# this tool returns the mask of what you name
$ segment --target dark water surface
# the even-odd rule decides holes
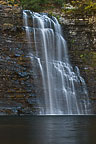
[[[3,116],[4,117],[0,117],[0,144],[96,144],[96,116],[23,116],[17,117],[15,116],[11,117]]]

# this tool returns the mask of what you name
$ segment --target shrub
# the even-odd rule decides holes
[[[49,2],[47,1],[49,0],[29,0],[31,1],[27,0],[20,0],[20,2],[23,8],[25,9],[29,9],[35,11],[39,11],[43,9],[43,5]]]
[[[65,1],[63,0],[54,0],[54,3],[60,5],[58,6],[62,6],[63,5]]]

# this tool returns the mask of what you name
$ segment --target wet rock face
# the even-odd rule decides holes
[[[31,62],[31,60],[29,56],[29,52],[27,44],[25,31],[23,29],[23,22],[21,9],[16,7],[0,6],[0,114],[29,114],[29,113],[33,114],[37,113],[36,96],[35,88],[34,79]]]
[[[80,72],[82,76],[85,80],[87,85],[88,90],[90,99],[92,104],[92,108],[95,114],[96,112],[96,27],[96,21],[95,16],[87,16],[83,19],[81,18],[82,16],[78,15],[80,16],[74,17],[73,16],[71,21],[71,17],[64,17],[66,18],[68,22],[62,24],[62,28],[64,33],[65,38],[67,41],[69,51],[69,55],[71,62],[73,65],[74,66],[78,66],[80,70]]]
[[[0,5],[0,114],[19,114],[17,115],[24,114],[36,114],[38,113],[38,109],[37,104],[38,106],[37,90],[40,94],[40,86],[41,84],[37,86],[34,82],[34,79],[40,79],[39,74],[39,70],[37,70],[38,74],[33,75],[33,69],[34,69],[29,55],[30,49],[27,44],[26,38],[26,34],[23,28],[22,10],[18,7],[12,7],[4,6]],[[82,77],[86,79],[85,80],[87,84],[88,89],[90,98],[92,102],[94,113],[96,113],[96,26],[94,21],[94,26],[92,20],[91,18],[90,18],[86,20],[80,20],[82,19],[78,17],[75,19],[74,17],[70,18],[68,17],[64,17],[66,21],[62,20],[63,22],[62,27],[64,34],[64,36],[67,41],[69,51],[69,55],[71,62],[73,66],[77,65],[79,67]],[[36,64],[35,67],[36,69]]]

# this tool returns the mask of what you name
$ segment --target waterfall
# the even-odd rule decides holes
[[[52,115],[56,114],[60,115],[67,114],[89,114],[89,109],[88,111],[89,105],[90,105],[87,91],[86,86],[84,79],[80,76],[80,73],[78,68],[76,65],[75,70],[74,70],[70,63],[68,56],[67,47],[66,41],[65,40],[62,35],[62,31],[60,25],[55,17],[52,16],[48,17],[48,15],[44,13],[41,14],[32,12],[28,10],[24,10],[23,13],[24,26],[26,30],[26,37],[28,42],[28,46],[30,49],[29,54],[30,52],[30,57],[33,65],[37,65],[38,69],[35,68],[34,73],[38,74],[38,70],[39,68],[41,80],[37,80],[36,78],[37,84],[38,86],[39,84],[42,88],[42,92],[40,96],[38,97],[39,101],[38,105],[39,109],[39,114]]]

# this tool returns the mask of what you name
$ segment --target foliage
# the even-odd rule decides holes
[[[82,13],[88,13],[96,11],[96,4],[95,0],[70,0],[70,3],[66,4],[67,0],[6,0],[8,1],[10,5],[20,5],[24,8],[22,9],[29,9],[35,11],[41,11],[45,9],[55,8],[58,7],[62,9],[62,12],[72,13],[74,12],[79,13],[77,12]]]
[[[34,11],[39,11],[43,9],[45,4],[49,3],[48,2],[48,0],[29,0],[31,1],[25,0],[20,0],[20,3],[24,9],[30,9]]]
[[[63,5],[65,1],[63,0],[54,0],[54,3],[60,5],[58,6],[63,6]]]
[[[7,0],[8,5],[11,6],[19,6],[20,5],[20,1],[18,0]]]
[[[54,8],[57,4],[60,8],[62,6],[65,0],[49,0],[51,1],[47,0],[29,0],[31,1],[25,0],[20,0],[20,2],[23,8],[28,9],[30,9],[36,11],[41,11],[43,9],[52,8],[54,4]]]
[[[72,1],[71,0],[71,5],[75,8],[70,10],[69,8],[67,12],[70,11],[72,13],[73,12],[78,13],[78,12],[83,14],[95,12],[96,10],[96,2],[95,2],[92,0],[83,0],[81,1],[79,0],[74,1],[76,0]]]

